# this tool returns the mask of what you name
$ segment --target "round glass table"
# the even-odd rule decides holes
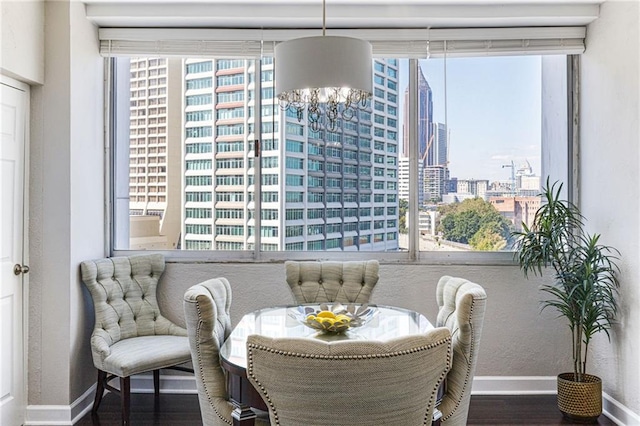
[[[399,337],[424,333],[433,328],[432,324],[420,313],[402,308],[369,304],[378,311],[370,321],[363,325],[338,334],[320,332],[305,325],[296,319],[295,312],[300,305],[274,307],[266,308],[244,315],[220,349],[221,364],[228,373],[227,377],[229,396],[235,407],[233,414],[234,425],[253,425],[256,416],[251,407],[267,411],[267,407],[246,377],[246,341],[248,336],[254,334],[277,338],[293,337],[298,338],[320,339],[326,341],[349,340],[349,339],[379,341],[384,341]],[[319,304],[304,305],[317,309],[321,308]],[[439,417],[433,424],[439,424]]]

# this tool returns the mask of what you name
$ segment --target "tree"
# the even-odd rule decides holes
[[[504,249],[510,242],[511,223],[505,218],[489,203],[480,198],[466,199],[461,203],[451,204],[439,207],[439,211],[442,218],[438,231],[443,234],[443,238],[447,240],[471,245],[476,250],[494,251]]]
[[[406,220],[407,220],[408,202],[407,200],[401,199],[399,201],[399,232],[402,234],[407,234],[408,232]]]

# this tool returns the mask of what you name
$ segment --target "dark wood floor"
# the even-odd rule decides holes
[[[576,423],[564,420],[556,405],[556,397],[552,395],[541,395],[537,396],[472,396],[468,421],[468,425],[571,425]],[[169,394],[160,395],[157,406],[154,403],[154,396],[150,394],[131,394],[131,425],[136,426],[140,425],[169,426],[193,426],[202,425],[201,421],[197,395]],[[110,393],[104,397],[97,416],[93,417],[89,414],[82,418],[76,425],[85,426],[114,426],[120,424],[120,405],[118,396]],[[611,426],[616,424],[602,415],[597,424]]]

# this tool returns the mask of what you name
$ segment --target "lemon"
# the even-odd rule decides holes
[[[329,311],[323,311],[325,310],[318,312],[317,315],[318,318],[328,318],[335,319],[336,317],[336,316],[333,312]]]
[[[335,323],[335,319],[333,318],[322,318],[320,321],[323,326],[327,327],[331,326]]]
[[[308,321],[312,321],[316,320],[316,316],[312,314],[311,314],[306,317],[307,322]]]

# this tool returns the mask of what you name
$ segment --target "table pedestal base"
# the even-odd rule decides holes
[[[232,412],[233,426],[254,426],[255,424],[256,415],[251,408],[251,407],[245,404],[239,403],[232,399],[231,401],[234,405],[234,409]]]

